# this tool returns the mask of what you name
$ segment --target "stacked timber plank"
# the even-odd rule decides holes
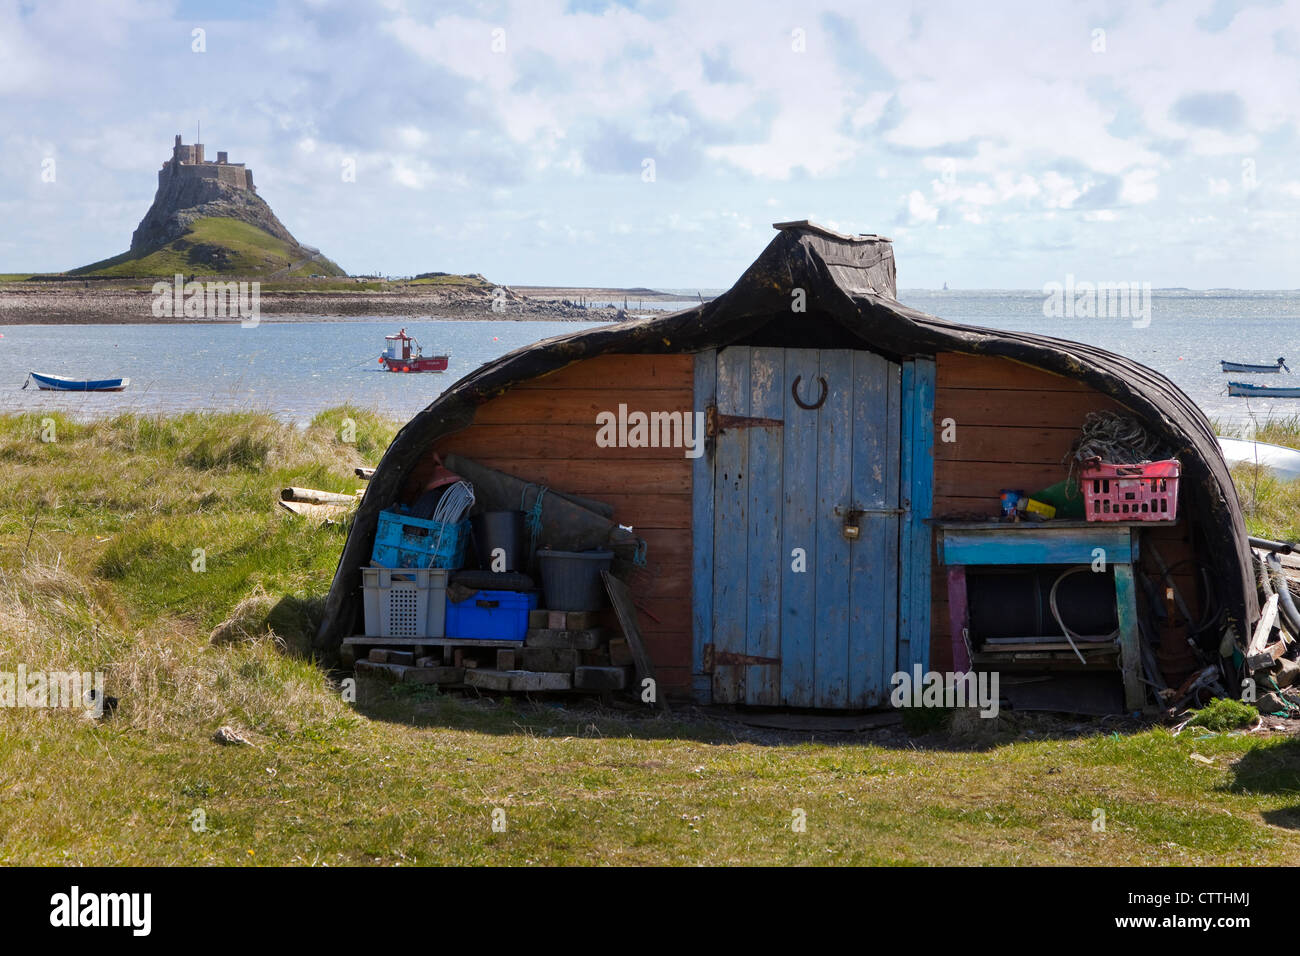
[[[346,638],[342,650],[343,663],[354,667],[356,675],[395,684],[436,685],[447,689],[474,688],[481,692],[552,692],[605,693],[627,689],[631,684],[632,655],[625,637],[612,637],[602,621],[607,612],[561,612],[532,610],[524,641],[478,641],[450,638],[374,638],[361,636]]]
[[[610,646],[616,643],[625,651],[625,640],[612,641],[605,628],[599,626],[600,612],[530,611],[529,627],[522,648],[498,650],[496,668],[469,670],[465,676],[465,685],[491,691],[575,691],[600,693],[625,689],[629,682],[627,663],[614,664]]]

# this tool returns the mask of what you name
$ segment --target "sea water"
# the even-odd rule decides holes
[[[348,402],[403,421],[426,406],[458,379],[505,353],[546,338],[605,323],[378,318],[278,321],[266,319],[251,329],[229,324],[0,326],[0,412],[54,410],[89,416],[129,411],[170,413],[193,409],[264,410],[290,421],[305,422],[324,409]],[[1165,374],[1212,418],[1243,425],[1267,417],[1300,413],[1300,400],[1228,398],[1225,385],[1230,378],[1273,384],[1300,384],[1300,292],[1201,292],[1159,289],[1153,295],[1150,324],[1140,328],[1126,318],[1048,318],[1043,315],[1044,294],[1036,291],[949,291],[903,290],[899,299],[908,306],[963,324],[1052,335],[1115,351]],[[385,372],[377,361],[385,336],[403,326],[423,344],[425,354],[450,354],[450,365],[444,373],[405,374]],[[122,393],[63,393],[20,390],[29,370],[77,378],[130,377],[130,387]],[[1229,376],[1220,372],[1219,359],[1269,364],[1281,355],[1292,361],[1296,374]]]

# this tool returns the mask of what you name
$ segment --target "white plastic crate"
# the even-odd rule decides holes
[[[362,568],[366,637],[441,638],[445,633],[446,594],[449,571],[445,569],[394,569],[379,567]]]

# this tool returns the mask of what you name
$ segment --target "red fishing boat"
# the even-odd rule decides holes
[[[404,328],[396,334],[386,336],[386,348],[379,358],[378,362],[392,372],[436,372],[445,371],[448,367],[448,355],[423,356],[421,347],[415,338],[407,334]]]

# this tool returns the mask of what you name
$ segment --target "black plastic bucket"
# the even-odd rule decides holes
[[[606,605],[606,593],[600,572],[609,569],[614,556],[612,551],[602,550],[575,552],[541,550],[537,552],[542,577],[545,609],[563,611],[599,610]]]
[[[527,572],[528,559],[524,512],[520,511],[490,511],[470,518],[473,539],[480,566],[485,570],[503,572]],[[494,554],[498,549],[503,552],[504,564],[500,560],[494,561]]]

